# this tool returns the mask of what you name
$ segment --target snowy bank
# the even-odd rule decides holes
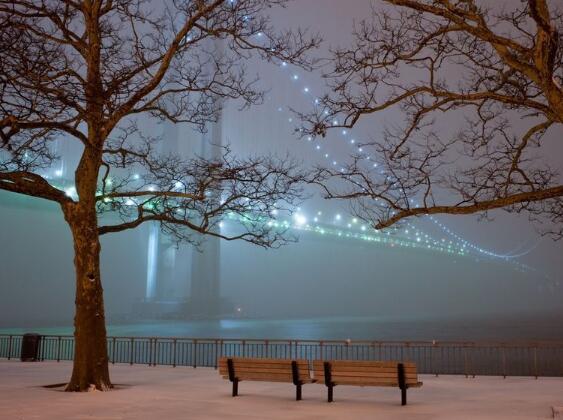
[[[419,376],[424,383],[422,388],[410,390],[408,406],[400,407],[400,390],[392,388],[335,387],[335,403],[327,404],[325,385],[306,385],[303,389],[303,401],[294,402],[294,387],[290,384],[251,382],[241,382],[239,397],[232,399],[230,383],[222,379],[214,369],[205,368],[129,366],[125,365],[111,366],[112,381],[118,386],[116,390],[108,393],[94,392],[82,394],[68,394],[56,389],[48,389],[43,386],[65,382],[70,376],[71,364],[66,362],[25,363],[2,360],[0,364],[0,419],[77,419],[115,420],[120,419],[157,419],[161,420],[188,419],[444,419],[520,419],[553,418],[553,407],[563,406],[563,378],[512,378],[486,377],[468,378],[456,376]]]

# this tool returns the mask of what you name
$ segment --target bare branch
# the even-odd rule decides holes
[[[353,163],[339,172],[324,168],[318,170],[314,183],[320,185],[327,198],[349,200],[355,214],[378,228],[387,227],[407,217],[428,214],[472,214],[500,208],[508,211],[525,212],[533,219],[549,220],[554,227],[561,222],[562,184],[560,170],[549,166],[538,152],[548,133],[557,140],[563,128],[563,89],[561,84],[563,73],[563,10],[546,0],[530,0],[505,7],[483,7],[478,1],[382,0],[387,6],[374,11],[371,19],[362,22],[354,28],[354,46],[333,50],[332,71],[326,74],[332,93],[324,97],[314,112],[299,115],[304,123],[299,133],[309,136],[324,136],[328,130],[340,127],[353,127],[360,122],[387,111],[400,111],[404,117],[398,126],[373,135],[374,140],[362,145],[364,153],[354,157]]]

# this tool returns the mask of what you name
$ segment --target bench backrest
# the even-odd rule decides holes
[[[411,362],[383,361],[359,361],[337,360],[329,360],[331,371],[331,381],[336,384],[361,385],[399,386],[398,371],[398,366],[401,362],[404,366],[405,380],[406,385],[416,386],[418,382],[416,364]],[[325,368],[324,361],[316,359],[313,363],[314,379],[320,383],[325,383]]]
[[[279,382],[293,382],[293,371],[292,360],[286,359],[247,358],[233,358],[223,357],[219,359],[219,372],[225,379],[229,379],[228,363],[228,359],[232,360],[235,375],[238,380],[268,381]],[[298,371],[299,380],[305,382],[311,382],[310,375],[309,364],[307,360],[295,360]]]

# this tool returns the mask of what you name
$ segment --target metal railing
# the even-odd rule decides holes
[[[419,373],[440,375],[449,374],[472,376],[482,375],[503,376],[563,376],[563,342],[529,343],[495,343],[419,341],[406,342],[384,341],[328,341],[294,340],[212,339],[149,337],[108,337],[108,355],[111,363],[117,363],[202,367],[217,367],[217,359],[223,356],[237,356],[318,360],[342,359],[359,360],[396,360],[416,362]],[[46,335],[41,337],[38,359],[43,360],[72,360],[74,352],[74,336],[56,336]],[[0,358],[20,358],[23,337],[19,335],[0,335]]]

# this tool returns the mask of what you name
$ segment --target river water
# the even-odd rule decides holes
[[[291,319],[237,319],[174,321],[150,321],[133,323],[108,325],[108,335],[113,336],[157,337],[173,337],[243,339],[358,340],[443,341],[489,341],[500,342],[551,341],[563,341],[563,316],[526,316],[498,317],[438,319],[386,319],[374,317],[334,317]],[[35,332],[47,335],[72,335],[72,327],[68,326],[0,329],[0,334],[21,334],[27,332]]]

